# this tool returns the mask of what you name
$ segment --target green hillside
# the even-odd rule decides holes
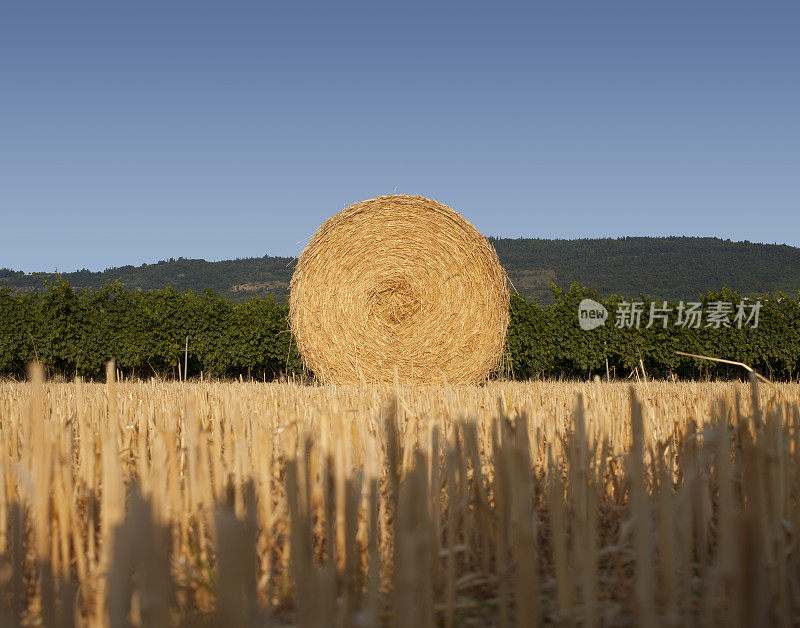
[[[794,295],[800,288],[800,248],[782,245],[735,242],[713,238],[669,237],[627,237],[629,238],[564,240],[491,238],[515,288],[523,295],[544,302],[550,301],[550,284],[566,287],[574,282],[593,287],[603,296],[613,293],[626,296],[646,295],[657,299],[688,300],[711,289],[726,287],[745,293],[773,294],[779,291]],[[237,301],[270,296],[282,303],[288,295],[288,285],[294,265],[292,258],[266,256],[216,262],[182,258],[137,266],[125,266],[98,272],[85,270],[59,275],[76,288],[98,288],[116,280],[132,290],[148,290],[171,286],[180,291],[202,291],[208,289]],[[52,282],[60,276],[50,273],[27,273],[0,268],[0,287],[9,286],[14,292],[40,290],[46,281]]]
[[[800,288],[800,248],[782,245],[735,242],[713,238],[669,237],[630,237],[614,239],[550,240],[532,239],[491,239],[517,291],[540,300],[548,300],[550,282],[565,287],[575,282],[592,287],[602,296],[612,293],[625,296],[645,295],[656,299],[687,300],[711,289],[729,288],[744,293],[772,294],[781,291],[795,295]]]
[[[201,293],[207,289],[237,301],[243,301],[255,296],[264,297],[271,296],[282,303],[288,295],[288,286],[294,265],[294,258],[264,256],[260,258],[248,258],[213,262],[197,259],[178,258],[151,264],[113,268],[100,272],[85,270],[57,275],[52,273],[24,273],[0,269],[0,287],[9,286],[14,291],[24,291],[41,290],[45,281],[52,282],[59,278],[65,279],[75,288],[99,288],[118,279],[122,285],[130,289],[143,291],[170,286],[181,292],[190,291]]]

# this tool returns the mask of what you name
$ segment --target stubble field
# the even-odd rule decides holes
[[[721,383],[490,382],[482,386],[345,388],[247,382],[115,382],[112,368],[108,383],[47,383],[35,368],[30,382],[0,382],[0,624],[5,625],[265,625],[412,626],[577,624],[582,625],[794,625],[800,616],[800,385]]]

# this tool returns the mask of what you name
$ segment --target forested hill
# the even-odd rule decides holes
[[[734,242],[713,238],[667,237],[626,237],[628,238],[564,240],[490,238],[515,288],[524,295],[545,302],[550,301],[550,284],[566,287],[575,282],[594,288],[603,296],[613,293],[624,296],[646,295],[657,299],[688,300],[711,289],[726,287],[748,294],[773,294],[780,290],[795,296],[800,288],[800,248],[781,245]],[[51,273],[26,273],[0,268],[0,288],[8,285],[14,292],[37,290],[61,277],[77,288],[97,288],[117,280],[130,289],[147,290],[171,286],[180,291],[202,291],[209,289],[239,302],[255,296],[271,296],[280,302],[286,300],[294,259],[267,256],[216,262],[180,258],[136,267],[126,266],[95,272],[85,270],[58,275]]]
[[[550,282],[567,288],[573,281],[594,288],[603,296],[612,293],[623,296],[645,295],[656,299],[687,300],[711,289],[726,287],[748,294],[775,294],[778,290],[795,296],[800,288],[800,248],[783,245],[735,242],[713,238],[677,237],[629,237],[614,239],[549,240],[537,239],[491,239],[517,291],[539,299],[548,297]]]

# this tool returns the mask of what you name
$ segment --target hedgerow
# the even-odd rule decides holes
[[[0,289],[0,375],[23,377],[27,363],[38,359],[52,372],[66,377],[101,378],[107,361],[113,358],[125,376],[177,377],[179,363],[183,369],[185,343],[188,335],[188,376],[275,378],[303,374],[302,363],[288,327],[286,305],[258,297],[238,304],[207,290],[203,295],[171,289],[138,292],[129,290],[116,283],[95,291],[74,291],[65,280],[48,286],[42,293],[13,293],[7,288]],[[643,320],[640,328],[617,327],[614,315],[625,298],[614,296],[601,299],[594,290],[574,285],[567,290],[553,288],[553,302],[547,307],[513,294],[510,305],[511,317],[506,346],[507,374],[516,379],[544,377],[586,378],[594,375],[628,377],[638,365],[649,377],[738,377],[744,373],[740,368],[676,355],[679,351],[745,362],[772,379],[795,378],[800,368],[800,297],[761,298],[758,326],[738,325],[731,319],[729,327],[707,327],[705,318],[699,327],[682,327],[670,321],[665,330],[660,324],[646,328],[650,302],[642,297]],[[578,304],[589,297],[608,309],[606,324],[587,332],[578,325]],[[705,309],[715,302],[740,303],[742,295],[725,289],[697,297]]]

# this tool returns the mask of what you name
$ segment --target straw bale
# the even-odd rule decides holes
[[[339,383],[391,383],[395,372],[401,380],[425,383],[474,383],[485,379],[497,365],[504,346],[509,317],[507,280],[493,247],[472,224],[451,208],[421,196],[389,195],[353,204],[327,220],[313,236],[300,257],[291,282],[290,324],[305,364],[321,381]]]

